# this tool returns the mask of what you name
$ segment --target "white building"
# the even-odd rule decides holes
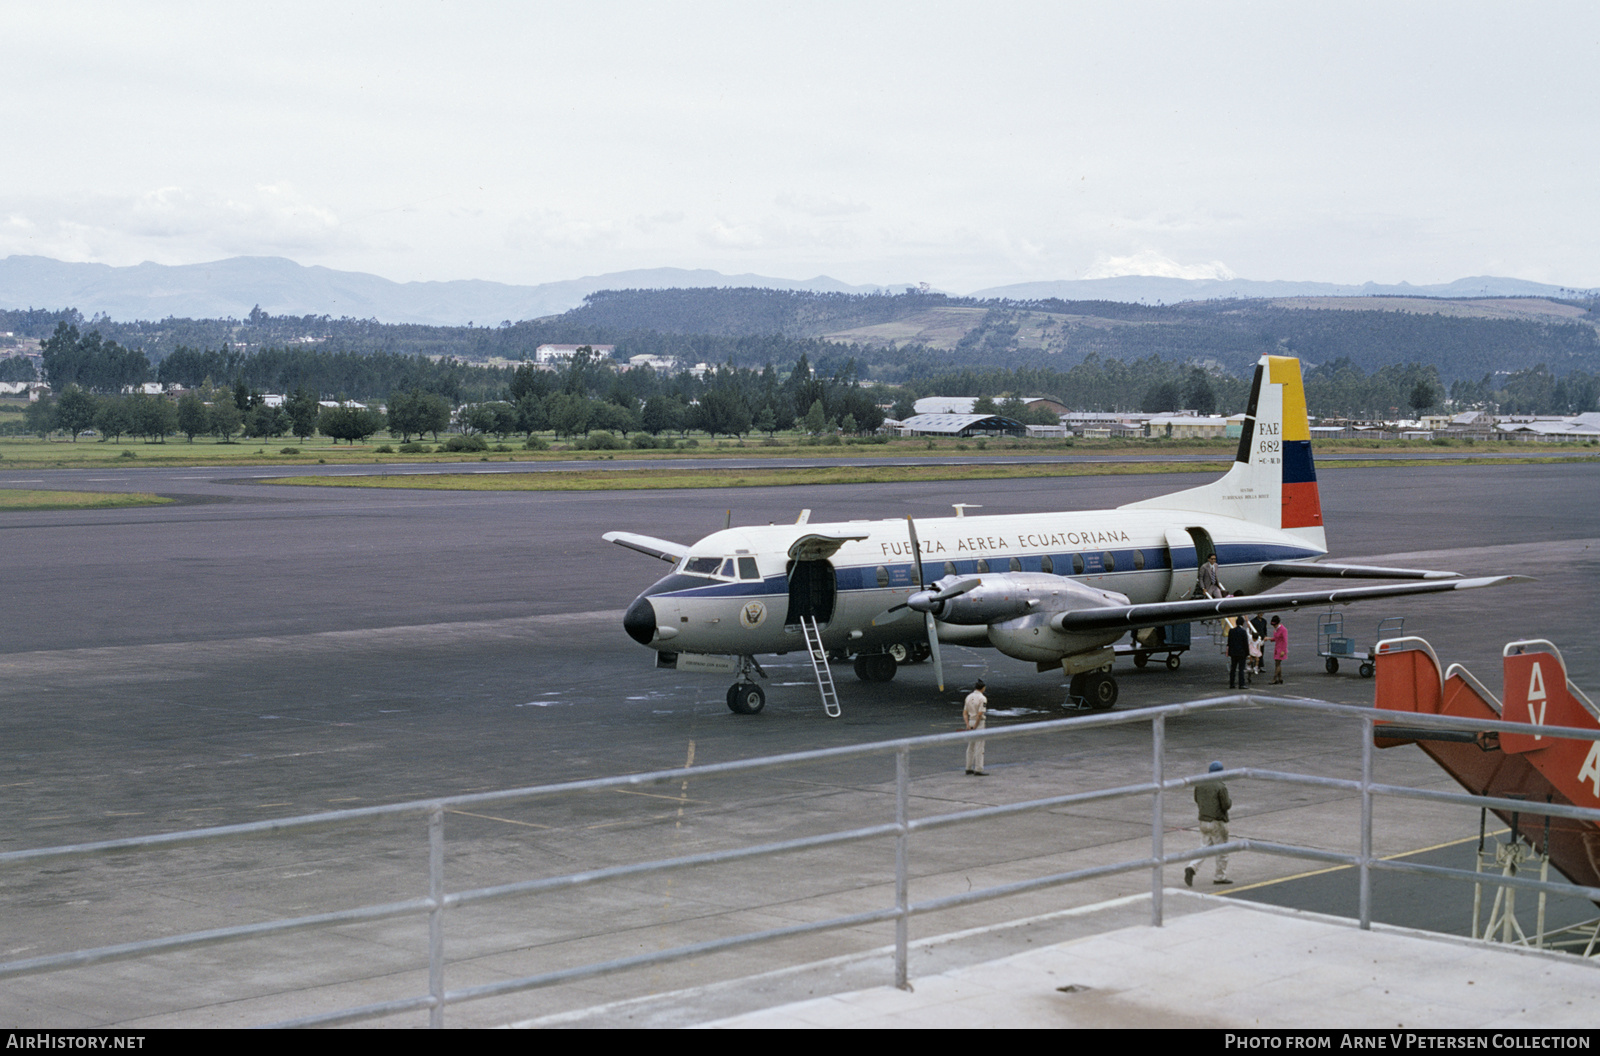
[[[570,361],[580,348],[590,348],[597,358],[610,359],[615,347],[614,345],[585,344],[542,344],[535,349],[535,362],[540,365],[553,365]]]
[[[1146,427],[1146,435],[1150,437],[1193,438],[1224,437],[1227,430],[1228,420],[1221,416],[1201,416],[1177,414],[1173,415],[1154,415],[1149,418]]]

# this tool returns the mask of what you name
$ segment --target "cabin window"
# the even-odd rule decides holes
[[[888,569],[884,566],[878,566],[876,569],[876,578],[878,587],[887,587],[889,584],[889,574]]]
[[[1145,566],[1145,558],[1143,550],[1134,550],[1132,556],[1133,568],[1136,570],[1143,570]]]
[[[1116,571],[1116,561],[1113,553],[1109,552],[1103,552],[1101,556],[1103,570],[1108,573]]]
[[[1022,569],[1021,563],[1019,559],[1014,557],[1009,560],[1008,569],[1012,572],[1020,572]]]
[[[986,573],[990,572],[989,565],[985,559],[978,559],[976,563],[975,572],[980,573]]]
[[[742,557],[738,559],[739,577],[744,580],[757,580],[761,578],[758,571],[756,559],[752,557]]]
[[[1072,559],[1073,575],[1083,575],[1085,568],[1084,557],[1080,554],[1073,554]]]
[[[1041,571],[1048,574],[1054,574],[1054,569],[1053,562],[1050,556],[1046,555],[1041,558]]]

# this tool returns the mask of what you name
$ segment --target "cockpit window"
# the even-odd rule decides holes
[[[716,575],[724,560],[716,557],[691,557],[686,559],[680,571],[689,574]]]
[[[742,557],[738,559],[739,578],[743,580],[756,580],[761,578],[758,572],[756,559],[752,557]]]

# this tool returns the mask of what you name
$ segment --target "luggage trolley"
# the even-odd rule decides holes
[[[1164,654],[1166,667],[1170,670],[1177,670],[1181,664],[1180,655],[1191,648],[1191,624],[1182,623],[1143,629],[1132,632],[1129,641],[1116,643],[1112,649],[1117,657],[1129,656],[1136,668],[1144,668],[1152,656]]]
[[[1325,670],[1330,675],[1338,673],[1340,660],[1360,661],[1359,671],[1360,677],[1369,678],[1374,674],[1373,649],[1358,651],[1356,639],[1344,635],[1344,616],[1342,612],[1331,610],[1318,616],[1318,655],[1325,658]],[[1405,618],[1392,616],[1380,619],[1374,642],[1402,636]]]

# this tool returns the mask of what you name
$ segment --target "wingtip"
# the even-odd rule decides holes
[[[1538,577],[1514,574],[1497,576],[1472,578],[1456,580],[1449,585],[1454,589],[1471,589],[1504,585],[1513,583],[1536,582]]]

